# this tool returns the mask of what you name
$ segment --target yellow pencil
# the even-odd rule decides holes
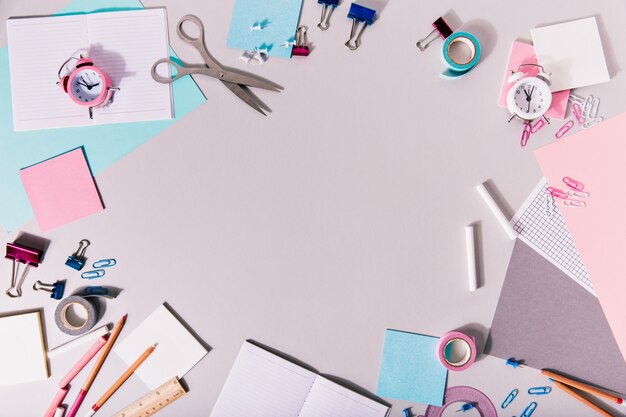
[[[565,384],[558,381],[554,380],[554,384],[555,386],[584,404],[598,413],[606,417],[615,417],[597,405],[585,398],[569,386]]]
[[[92,417],[102,406],[130,377],[136,370],[153,352],[155,350],[156,344],[151,346],[128,368],[103,395],[92,407],[92,409],[87,413],[85,417]]]
[[[83,401],[92,384],[100,370],[107,356],[120,333],[125,323],[127,315],[124,315],[116,324],[109,338],[103,348],[94,366],[85,383],[79,392],[74,402],[68,411],[65,417],[73,417],[75,416]]]
[[[549,378],[567,385],[578,389],[582,391],[619,404],[623,406],[623,399],[614,395],[607,393],[587,384],[571,379],[547,370],[542,370],[541,373]]]

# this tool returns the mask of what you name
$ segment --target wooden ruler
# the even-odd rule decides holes
[[[112,416],[115,417],[148,417],[153,415],[162,409],[186,394],[186,390],[181,385],[178,378],[174,377],[156,389],[130,404],[122,410]]]

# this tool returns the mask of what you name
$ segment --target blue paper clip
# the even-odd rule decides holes
[[[97,261],[93,263],[92,267],[96,269],[111,267],[116,265],[116,260],[111,258],[112,259],[105,259]]]
[[[533,387],[528,389],[528,394],[535,395],[543,395],[548,394],[551,392],[552,388],[548,386],[544,386],[546,387]]]
[[[50,298],[58,300],[62,300],[65,288],[65,281],[58,281],[53,284],[45,284],[40,281],[36,281],[33,286],[33,290],[38,291],[45,291],[50,293]]]
[[[349,40],[345,44],[346,47],[351,50],[355,50],[361,45],[361,37],[365,28],[373,23],[376,15],[376,11],[356,3],[352,3],[347,17],[353,20],[353,22]],[[359,25],[361,25],[361,29],[359,30]]]
[[[535,402],[531,402],[524,410],[520,416],[521,417],[530,417],[534,411],[537,407],[537,403]]]
[[[523,361],[521,360],[518,361],[513,358],[510,358],[506,360],[506,365],[515,368],[519,367],[523,367],[522,365]]]
[[[85,259],[84,257],[86,249],[91,243],[86,239],[84,239],[79,242],[79,246],[77,250],[73,254],[69,256],[65,264],[66,265],[74,269],[79,271],[83,268]]]
[[[474,408],[474,404],[472,403],[464,403],[459,410],[456,411],[458,412],[465,412],[469,410]]]
[[[412,417],[411,408],[412,407],[409,407],[402,410],[403,412],[403,416],[406,417]]]
[[[317,26],[320,30],[324,31],[328,29],[330,25],[329,21],[332,14],[339,3],[339,0],[318,0],[318,4],[322,4],[322,10],[320,22]]]
[[[503,402],[502,401],[501,408],[503,409],[509,406],[516,397],[518,395],[519,391],[518,389],[513,389],[507,396]]]
[[[88,271],[81,274],[81,278],[86,279],[94,279],[102,277],[105,275],[105,271],[101,269],[96,269],[98,270]]]

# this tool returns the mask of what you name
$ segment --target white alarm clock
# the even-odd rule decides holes
[[[506,101],[508,109],[512,115],[509,122],[516,117],[524,121],[531,121],[542,117],[547,123],[548,121],[544,116],[551,105],[552,97],[552,93],[550,89],[550,74],[545,73],[544,69],[541,65],[533,64],[521,64],[517,71],[512,73],[508,80],[509,83],[516,82],[508,91]],[[525,66],[535,66],[541,69],[539,73],[535,76],[530,76],[520,70]]]

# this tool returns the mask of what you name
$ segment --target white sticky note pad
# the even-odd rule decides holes
[[[610,78],[599,32],[596,17],[591,17],[574,21],[532,29],[531,34],[538,61],[544,67],[547,72],[552,73],[552,83],[551,88],[552,92],[582,87],[607,82]]]
[[[45,346],[43,338],[42,325],[40,312],[32,312],[23,314],[8,316],[0,318],[0,333],[1,337],[0,348],[0,386],[6,386],[29,382],[45,380],[49,377]]]
[[[113,350],[129,367],[149,346],[158,343],[154,352],[134,373],[151,389],[155,389],[168,380],[175,376],[181,378],[208,353],[202,345],[165,306],[161,305]]]

